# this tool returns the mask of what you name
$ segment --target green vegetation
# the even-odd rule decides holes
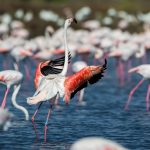
[[[134,12],[135,11],[149,11],[150,5],[150,0],[0,0],[1,4],[8,5],[6,6],[11,7],[20,7],[18,6],[23,5],[25,8],[27,4],[29,8],[30,7],[32,6],[41,7],[39,6],[44,7],[50,6],[48,7],[52,6],[51,5],[56,7],[59,6],[63,5],[67,5],[73,8],[77,6],[89,5],[93,7],[93,9],[98,7],[104,9],[106,9],[110,7],[115,7],[117,9],[121,10],[121,9]],[[3,5],[1,5],[0,8],[4,9],[3,8]],[[9,5],[13,5],[12,6],[8,6]]]

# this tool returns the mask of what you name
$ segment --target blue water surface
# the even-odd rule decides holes
[[[115,61],[109,58],[108,63],[108,68],[106,72],[105,77],[95,84],[86,88],[85,93],[84,99],[86,102],[86,106],[77,106],[77,95],[75,98],[74,97],[68,106],[66,106],[61,98],[61,109],[53,111],[49,123],[47,138],[47,143],[44,143],[44,125],[48,110],[49,106],[49,102],[45,102],[42,107],[35,120],[37,127],[39,135],[39,140],[35,142],[35,136],[31,121],[24,121],[24,114],[12,106],[11,101],[11,95],[13,91],[11,90],[8,96],[7,101],[7,106],[11,112],[15,115],[12,125],[7,132],[0,131],[0,149],[3,150],[21,150],[19,149],[27,150],[31,149],[34,150],[38,149],[43,150],[68,150],[71,144],[77,140],[84,137],[95,136],[101,137],[116,141],[124,146],[129,149],[136,150],[150,150],[150,114],[146,111],[145,104],[145,100],[147,89],[148,82],[146,81],[133,96],[128,112],[124,110],[124,106],[127,99],[130,91],[138,81],[142,78],[137,75],[133,75],[130,82],[126,81],[125,85],[121,87],[118,83],[115,72]],[[37,106],[29,106],[26,102],[26,97],[32,96],[35,91],[33,81],[33,76],[35,69],[35,64],[29,60],[28,63],[30,64],[31,72],[31,77],[30,81],[24,80],[20,91],[17,98],[17,102],[21,105],[27,108],[31,117],[35,110]],[[0,97],[2,101],[4,95],[5,87],[4,85],[0,85]],[[0,60],[1,68],[2,71],[2,63],[4,58],[5,57],[1,56]],[[23,65],[22,63],[21,68],[22,72],[24,72]]]

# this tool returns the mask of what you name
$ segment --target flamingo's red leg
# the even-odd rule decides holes
[[[119,81],[120,85],[123,86],[124,84],[124,66],[123,62],[119,59],[117,59],[117,74]]]
[[[30,71],[26,63],[24,66],[26,75],[26,79],[29,80],[30,80]]]
[[[59,95],[58,93],[54,102],[55,106],[58,106],[59,104]]]
[[[121,86],[123,86],[125,81],[125,77],[124,66],[123,62],[120,62],[120,82]]]
[[[4,98],[1,105],[2,108],[5,108],[7,96],[9,91],[9,88],[7,86],[5,93]]]
[[[134,93],[139,87],[143,82],[145,80],[143,79],[141,80],[140,80],[138,84],[132,89],[129,95],[128,100],[125,106],[125,109],[128,109],[128,106],[131,100],[132,96]]]
[[[32,121],[33,127],[36,135],[36,139],[38,139],[38,136],[35,123],[34,122],[35,117],[39,110],[43,102],[42,101],[34,113],[31,119]]]
[[[150,85],[149,83],[148,88],[146,99],[146,110],[149,111],[149,103],[150,91]]]
[[[132,67],[132,63],[130,59],[127,63],[127,70],[128,70]],[[127,77],[129,83],[131,80],[131,76],[132,75],[128,74],[128,79]]]
[[[50,117],[52,110],[53,106],[52,105],[49,109],[47,117],[45,124],[44,131],[44,142],[46,142],[47,133],[48,125],[48,121]]]

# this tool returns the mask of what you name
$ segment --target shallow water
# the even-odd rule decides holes
[[[146,112],[145,103],[145,99],[147,88],[147,82],[144,83],[139,90],[135,93],[131,103],[128,111],[124,111],[124,106],[131,88],[136,84],[141,77],[136,75],[133,75],[132,81],[125,84],[123,87],[119,86],[118,82],[115,75],[114,68],[115,63],[113,60],[109,60],[108,64],[108,68],[105,76],[102,80],[86,89],[84,99],[88,103],[84,106],[78,106],[76,101],[77,97],[76,97],[71,101],[70,105],[66,106],[61,99],[61,103],[62,109],[58,110],[54,110],[51,117],[49,121],[49,125],[47,137],[47,144],[44,143],[44,137],[43,133],[44,129],[44,124],[46,117],[49,105],[47,102],[42,106],[40,111],[38,115],[35,120],[37,128],[39,135],[39,140],[35,142],[35,136],[31,121],[24,121],[24,117],[23,114],[12,106],[10,101],[12,89],[8,97],[7,105],[9,109],[15,116],[12,126],[7,132],[0,132],[0,150],[13,149],[24,149],[26,150],[31,149],[35,150],[37,149],[44,150],[48,149],[53,150],[68,150],[72,143],[80,138],[91,136],[97,136],[110,139],[115,141],[130,149],[137,150],[150,150],[150,114]],[[33,95],[34,91],[33,78],[33,74],[35,67],[32,63],[31,68],[32,68],[31,77],[30,81],[24,81],[22,85],[21,90],[17,98],[18,103],[26,107],[29,111],[31,117],[37,106],[28,106],[26,103],[26,97]],[[6,87],[2,85],[0,86],[1,100],[3,97],[3,93]],[[0,60],[1,62],[3,57],[2,56]],[[0,63],[1,67],[2,69],[2,63]]]

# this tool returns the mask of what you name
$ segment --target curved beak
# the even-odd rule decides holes
[[[139,70],[139,68],[137,67],[135,67],[130,69],[129,68],[128,73],[132,73],[140,71]]]

